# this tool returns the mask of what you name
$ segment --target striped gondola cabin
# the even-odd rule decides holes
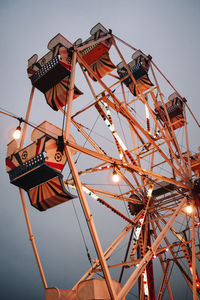
[[[136,85],[133,81],[129,75],[127,70],[123,62],[120,62],[117,66],[117,72],[119,76],[123,81],[122,81],[129,89],[131,93],[135,96],[138,94],[145,92],[146,90],[153,86],[153,84],[150,80],[148,75],[149,65],[149,61],[152,57],[145,58],[147,57],[144,57],[140,51],[141,50],[137,50],[132,56],[132,61],[127,64],[136,82]]]
[[[80,53],[85,62],[92,70],[98,78],[101,78],[113,71],[116,67],[112,62],[110,59],[109,54],[109,50],[112,45],[112,42],[110,38],[105,39],[104,41],[98,42],[98,39],[105,37],[109,34],[109,32],[102,24],[98,23],[91,29],[90,33],[91,35],[86,41],[82,42],[82,40],[78,39],[75,43],[78,48],[77,49],[80,47],[88,44],[88,47],[82,50],[80,50]],[[96,78],[88,71],[89,76],[96,82]],[[97,43],[90,45],[89,44],[93,42],[97,40]]]
[[[39,89],[45,96],[47,102],[53,110],[57,111],[58,110],[67,104],[71,70],[71,55],[70,49],[72,44],[60,34],[58,34],[49,42],[48,46],[49,52],[39,60],[36,54],[31,57],[28,61],[28,67],[27,72],[33,86]],[[83,94],[75,85],[73,99],[75,99]]]
[[[184,120],[183,107],[183,103],[182,99],[178,96],[176,92],[175,92],[168,97],[168,102],[165,103],[168,115],[172,125],[173,130],[175,130],[184,126]],[[167,117],[164,109],[161,102],[160,103],[160,110],[162,110],[162,114],[159,113],[157,109],[155,109],[156,117],[164,122],[168,121],[167,120]]]
[[[23,189],[27,192],[32,205],[39,210],[45,210],[59,204],[74,198],[74,196],[65,189],[61,173],[66,163],[66,156],[65,151],[60,151],[58,145],[58,137],[61,136],[62,132],[59,128],[46,121],[45,121],[34,129],[32,133],[31,139],[33,143],[22,149],[21,150],[17,149],[17,144],[15,140],[11,141],[8,145],[7,149],[6,166],[7,173],[9,174],[10,182],[15,185]],[[73,137],[70,135],[70,141],[76,143]],[[76,154],[73,150],[71,154]]]

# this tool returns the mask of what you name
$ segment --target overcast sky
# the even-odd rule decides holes
[[[154,61],[173,83],[182,96],[186,97],[189,105],[200,122],[199,111],[199,76],[200,62],[199,58],[200,48],[199,34],[200,26],[200,0],[194,0],[139,0],[126,0],[122,1],[102,0],[85,1],[51,0],[0,0],[1,67],[0,78],[1,90],[0,107],[21,117],[25,117],[31,85],[26,73],[27,61],[35,52],[40,57],[46,53],[48,41],[59,32],[72,42],[81,37],[85,39],[89,37],[89,31],[96,23],[100,22],[107,28],[112,29],[113,33],[135,47],[152,56]],[[2,299],[45,299],[42,284],[34,258],[25,223],[18,190],[15,186],[10,185],[8,176],[5,168],[6,146],[9,142],[12,129],[18,125],[16,120],[0,115],[1,158],[0,171],[1,202],[0,213],[0,287]],[[82,239],[75,216],[72,204],[67,203],[42,214],[32,208],[26,198],[32,226],[41,259],[49,286],[70,289],[89,266]],[[38,124],[45,120],[53,119],[55,124],[61,124],[60,114],[55,114],[46,104],[41,93],[36,92],[30,118],[33,123]],[[190,127],[190,140],[191,148],[196,152],[199,145],[199,136],[195,128],[195,123],[191,120]],[[92,249],[87,229],[83,221],[83,227],[88,245]],[[181,287],[176,290],[177,299],[181,299]],[[82,214],[77,204],[78,213],[82,222]],[[77,82],[78,87],[84,88],[83,82]]]

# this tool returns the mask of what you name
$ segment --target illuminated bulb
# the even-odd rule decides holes
[[[169,250],[169,248],[166,248],[165,251],[168,252]]]
[[[155,255],[153,255],[154,260],[157,256]]]
[[[154,187],[150,186],[147,192],[148,197],[151,197],[153,189],[153,188]]]
[[[119,178],[120,180],[119,176],[115,170],[113,172],[112,179],[115,183],[119,182]]]
[[[15,139],[19,139],[21,136],[21,128],[19,125],[14,132],[13,134],[13,138]]]
[[[193,205],[188,204],[186,207],[186,212],[189,214],[191,214],[193,209],[192,206]]]

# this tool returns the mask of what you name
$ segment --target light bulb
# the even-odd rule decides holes
[[[152,196],[153,189],[153,186],[151,186],[148,188],[147,195],[149,198]]]
[[[21,128],[19,125],[14,132],[13,134],[13,138],[15,139],[19,139],[21,136]]]
[[[113,172],[112,178],[113,182],[117,183],[118,182],[119,182],[120,177],[119,176],[115,170]]]
[[[193,210],[193,208],[191,204],[188,204],[186,207],[186,212],[189,214],[191,214]]]

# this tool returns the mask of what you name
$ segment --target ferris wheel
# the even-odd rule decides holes
[[[89,38],[85,41],[79,39],[73,44],[60,34],[54,37],[48,44],[49,52],[39,60],[36,54],[29,59],[27,72],[32,84],[31,94],[25,119],[19,118],[18,134],[21,129],[20,124],[25,122],[19,144],[15,139],[10,142],[7,149],[6,167],[11,183],[19,187],[23,207],[31,242],[44,286],[46,300],[55,299],[124,299],[133,291],[138,290],[138,299],[147,300],[162,299],[166,294],[169,299],[174,299],[170,279],[176,265],[178,275],[185,281],[195,300],[200,293],[200,284],[198,272],[200,257],[199,229],[200,225],[200,152],[193,153],[190,147],[188,130],[187,113],[191,114],[198,127],[200,126],[190,109],[187,101],[159,69],[150,55],[146,55],[140,50],[128,44],[99,23],[91,29]],[[69,291],[48,287],[36,247],[29,219],[23,190],[27,192],[31,205],[36,209],[43,211],[79,197],[97,255],[93,261],[89,256],[91,266]],[[62,129],[46,120],[33,128],[30,145],[24,145],[29,118],[35,87],[42,92],[47,103],[52,109],[63,112]],[[100,239],[90,207],[91,199],[116,216],[116,221],[123,225],[122,230],[115,234],[106,249]],[[82,73],[82,77],[88,85],[87,103],[81,104],[85,93],[79,89],[75,77],[77,69]],[[155,262],[160,264],[159,286],[155,285]],[[70,171],[66,179],[63,172],[67,167]],[[122,245],[124,251],[117,255],[115,254]],[[75,134],[70,133],[73,127]],[[92,126],[90,120],[94,120]]]

